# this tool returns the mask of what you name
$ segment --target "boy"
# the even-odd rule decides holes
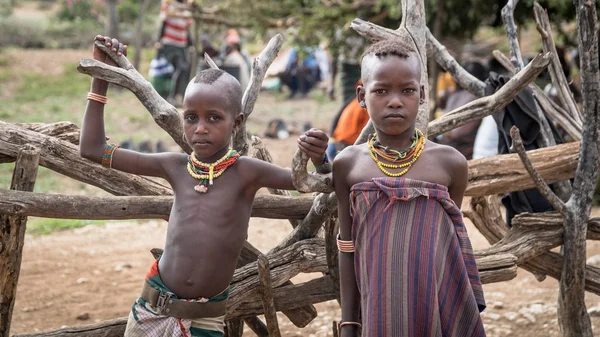
[[[363,85],[357,88],[357,97],[360,105],[367,109],[376,131],[366,144],[348,147],[336,157],[333,166],[333,179],[338,202],[340,233],[338,239],[342,314],[341,337],[356,336],[362,327],[362,336],[374,337],[485,336],[479,311],[485,307],[481,285],[471,247],[459,209],[467,183],[467,160],[453,148],[430,142],[414,127],[419,105],[423,103],[425,92],[420,82],[421,68],[419,54],[399,42],[384,40],[373,45],[365,51],[361,63]]]
[[[184,135],[193,150],[192,155],[177,153],[145,154],[117,148],[106,144],[103,122],[103,109],[106,102],[107,82],[93,78],[81,132],[80,149],[82,156],[110,168],[141,175],[161,177],[167,180],[173,188],[175,199],[170,216],[164,253],[147,274],[141,297],[134,303],[124,336],[222,336],[229,284],[245,239],[254,196],[260,187],[293,190],[291,171],[253,158],[240,157],[229,147],[232,133],[238,129],[244,118],[241,109],[242,89],[236,79],[220,70],[210,69],[198,74],[187,87],[183,102]],[[323,164],[328,137],[321,131],[310,131],[299,139],[300,148],[307,152],[315,164]],[[119,55],[126,55],[126,46],[108,37],[97,36],[95,40],[101,41]],[[94,45],[93,55],[95,59],[110,65],[116,65],[107,55]]]

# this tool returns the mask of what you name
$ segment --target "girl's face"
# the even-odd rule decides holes
[[[359,100],[365,102],[370,116],[377,130],[388,135],[399,135],[414,127],[419,105],[424,99],[424,91],[420,83],[420,62],[418,58],[412,55],[407,58],[402,58],[391,54],[381,59],[377,58],[365,64],[371,68],[366,71],[367,75],[362,86],[357,87],[357,96]]]

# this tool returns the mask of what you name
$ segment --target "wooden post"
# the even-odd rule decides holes
[[[258,258],[258,272],[261,285],[260,289],[264,310],[265,319],[267,323],[268,335],[270,337],[281,337],[277,319],[277,312],[275,308],[273,297],[273,291],[270,273],[269,262],[266,256],[261,254]]]
[[[193,16],[194,20],[194,30],[193,37],[194,45],[192,46],[193,54],[190,61],[190,79],[194,77],[197,72],[198,64],[198,56],[200,52],[199,46],[200,40],[200,26],[201,22],[200,17],[201,8],[200,8],[195,1],[192,5]]]
[[[225,322],[226,324],[225,333],[225,337],[242,337],[243,333],[243,320],[239,318],[229,320]]]
[[[333,337],[339,337],[339,329],[337,321],[333,321],[332,326],[333,333]]]
[[[325,224],[325,247],[327,259],[328,269],[328,275],[332,278],[334,286],[334,290],[337,295],[336,296],[338,303],[340,303],[339,275],[339,270],[338,251],[336,242],[337,234],[339,231],[339,226],[337,218],[330,218]]]
[[[563,214],[565,218],[564,227],[564,263],[559,284],[558,309],[558,321],[561,332],[564,337],[593,337],[591,321],[585,305],[586,247],[587,224],[591,210],[593,193],[598,171],[600,152],[598,141],[598,131],[600,107],[598,103],[600,96],[600,79],[599,72],[596,1],[575,0],[579,44],[581,52],[580,56],[583,104],[583,129],[579,163],[573,185],[573,192],[567,204],[567,211]]]
[[[268,330],[267,326],[256,316],[250,316],[252,317],[248,317],[244,318],[244,322],[257,336],[258,337],[269,337]]]
[[[146,11],[147,5],[149,4],[149,0],[143,0],[139,2],[138,13],[138,17],[136,22],[135,37],[135,49],[134,60],[133,64],[136,69],[139,69],[140,64],[141,60],[141,56],[143,51],[143,27],[144,15]]]
[[[0,215],[1,238],[0,245],[0,337],[7,337],[9,336],[12,313],[16,297],[16,291],[20,270],[27,218],[19,216]],[[16,161],[11,185],[11,189],[25,191],[33,191],[38,169],[39,159],[39,150],[27,145],[20,150]]]

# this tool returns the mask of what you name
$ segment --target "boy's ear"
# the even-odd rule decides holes
[[[237,132],[245,119],[245,115],[243,113],[239,113],[235,118],[234,122],[234,126],[232,132],[233,133]]]
[[[425,101],[425,92],[424,87],[422,84],[420,87],[420,104],[423,104]]]
[[[358,85],[356,89],[356,96],[359,102],[364,102],[365,100],[365,89],[363,85]]]

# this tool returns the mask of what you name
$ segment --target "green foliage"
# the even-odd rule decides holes
[[[44,75],[37,73],[21,75],[20,85],[12,97],[3,99],[3,103],[0,107],[0,119],[4,120],[24,122],[48,122],[64,120],[72,120],[73,111],[65,110],[61,102],[67,102],[77,97],[78,98],[85,92],[89,86],[90,80],[88,76],[84,76],[78,73],[74,65],[73,67],[65,68],[64,74],[59,76],[49,75]],[[30,109],[32,104],[39,105],[44,108],[39,112],[47,115],[32,114],[24,113]]]
[[[0,47],[12,46],[16,46],[24,48],[43,48],[45,44],[43,31],[41,25],[37,22],[33,20],[28,20],[20,19],[12,16],[10,17],[0,17],[0,37]]]
[[[27,224],[27,233],[34,235],[40,235],[49,234],[56,231],[65,230],[75,228],[83,227],[89,225],[105,224],[104,223],[108,222],[103,220],[83,220],[63,219],[41,218],[36,218],[30,217]]]
[[[96,21],[99,19],[100,12],[103,8],[101,2],[90,0],[62,0],[61,3],[60,9],[57,14],[57,18],[60,20],[69,21],[85,21],[89,20]]]
[[[16,0],[0,0],[0,17],[7,17],[12,15],[14,7],[16,4]]]
[[[357,1],[353,0],[326,1],[318,0],[268,0],[248,2],[244,0],[210,1],[195,1],[204,7],[215,6],[222,8],[222,16],[242,18],[239,24],[252,27],[259,37],[269,30],[277,20],[292,18],[298,19],[288,32],[295,36],[293,44],[308,46],[316,45],[320,41],[326,40],[330,42],[330,48],[333,53],[339,52],[344,55],[357,44],[356,33],[349,28],[349,22],[357,17],[377,24],[384,27],[397,29],[402,17],[400,1],[396,0]],[[441,28],[443,35],[463,39],[472,38],[480,26],[487,25],[497,27],[502,25],[501,10],[507,0],[445,0],[440,13],[444,13],[444,20]],[[548,9],[550,20],[555,25],[575,20],[575,9],[572,2],[564,0],[539,0],[540,5]],[[533,8],[534,0],[520,0],[515,11],[516,24],[524,24],[534,21]],[[425,0],[425,4],[427,25],[432,29],[434,23],[438,18],[438,5],[440,0]],[[350,56],[355,57],[356,52]]]

